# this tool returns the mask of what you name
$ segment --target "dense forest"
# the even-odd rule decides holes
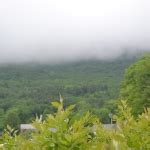
[[[92,149],[97,150],[122,150],[133,149],[137,150],[141,149],[148,150],[150,147],[150,140],[149,136],[150,126],[150,54],[146,54],[145,56],[139,59],[135,58],[123,58],[111,61],[92,61],[52,66],[25,66],[5,66],[1,68],[6,70],[2,72],[6,74],[11,71],[12,76],[3,76],[3,83],[5,90],[10,87],[9,82],[13,85],[15,85],[10,92],[14,98],[9,100],[7,93],[3,94],[3,99],[1,107],[1,113],[6,112],[6,116],[2,115],[1,120],[10,125],[5,126],[5,128],[0,139],[0,149],[17,150],[68,150],[83,150],[81,149],[90,150]],[[22,118],[23,116],[25,121],[30,122],[34,128],[32,131],[24,132],[19,133],[16,129]],[[17,96],[21,97],[22,92],[30,87],[34,89],[37,84],[41,89],[35,93],[39,96],[31,97],[30,92],[25,93],[27,101],[22,101],[22,106]],[[110,128],[105,128],[103,124],[108,121],[104,119],[107,118],[110,112],[113,113],[111,117],[111,125],[114,125]],[[50,100],[44,101],[43,99],[50,94],[48,90],[53,94],[53,99],[59,93],[60,98],[59,101],[48,99]],[[46,78],[51,71],[54,73],[63,73],[59,76],[53,76],[53,78]],[[37,114],[35,119],[29,120],[30,117],[36,113],[43,114],[41,115]],[[42,81],[44,81],[47,92],[41,90],[44,86]],[[55,85],[56,94],[52,89],[52,85]],[[26,116],[31,115],[28,119],[24,117],[24,112],[26,112]],[[61,95],[60,91],[66,97],[65,101]],[[22,80],[26,81],[29,84],[23,84]],[[10,68],[16,69],[14,73]],[[61,84],[55,81],[57,78]],[[46,87],[51,84],[51,88]],[[51,112],[46,111],[48,108]],[[78,84],[75,84],[75,79]],[[6,96],[9,101],[6,101]],[[75,102],[75,105],[70,104]],[[44,69],[45,73],[41,70]],[[35,97],[38,101],[34,100]],[[46,84],[47,81],[50,84]],[[30,102],[28,99],[30,96]],[[51,102],[51,105],[47,104]],[[76,97],[79,99],[74,99]],[[10,105],[8,106],[10,100]]]
[[[114,101],[118,98],[120,86],[126,68],[127,68],[139,58],[139,56],[129,56],[125,55],[117,59],[111,60],[91,60],[68,63],[49,65],[51,64],[37,64],[35,63],[15,65],[16,64],[4,64],[0,66],[0,129],[9,124],[13,127],[17,128],[19,124],[24,123],[29,123],[37,115],[43,114],[44,118],[47,113],[53,112],[54,109],[50,106],[50,102],[51,102],[59,98],[59,93],[64,97],[66,106],[76,103],[76,111],[80,114],[84,113],[85,111],[89,110],[95,114],[105,123],[109,123],[109,118],[108,113],[114,113],[116,110],[116,106]]]

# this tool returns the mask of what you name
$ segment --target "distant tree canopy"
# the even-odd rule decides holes
[[[129,67],[126,71],[125,76],[123,81],[121,90],[120,95],[121,98],[126,99],[127,99],[129,103],[133,108],[133,113],[136,115],[142,112],[144,107],[149,107],[150,105],[150,53],[147,53],[144,57],[134,64]]]
[[[30,123],[36,115],[44,114],[42,115],[46,118],[46,114],[53,112],[54,108],[48,104],[59,97],[59,91],[65,99],[65,106],[76,104],[77,113],[80,115],[85,112],[89,110],[100,118],[103,123],[108,123],[110,122],[108,114],[110,112],[114,113],[115,107],[114,108],[115,101],[118,97],[120,89],[120,82],[122,81],[125,68],[126,68],[137,60],[137,56],[132,57],[128,57],[122,56],[117,59],[111,60],[91,60],[68,63],[56,64],[36,64],[32,63],[28,64],[16,64],[9,65],[5,64],[0,66],[0,131],[2,131],[5,125],[8,124],[12,127],[17,128],[20,123]]]

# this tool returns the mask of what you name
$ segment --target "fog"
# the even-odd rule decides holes
[[[114,58],[125,52],[132,53],[139,51],[150,50],[150,1],[148,0],[0,0],[0,63],[25,62],[37,61],[42,62],[51,62],[72,61],[91,58],[106,59]]]

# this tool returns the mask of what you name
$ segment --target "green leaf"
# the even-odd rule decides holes
[[[56,102],[51,102],[52,106],[56,108],[58,108],[62,105],[60,103],[55,101]]]

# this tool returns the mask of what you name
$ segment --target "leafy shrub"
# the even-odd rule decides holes
[[[2,138],[2,142],[1,149],[5,150],[93,150],[125,150],[129,149],[138,150],[145,150],[150,148],[150,108],[144,110],[146,111],[135,120],[131,113],[131,108],[128,107],[126,101],[122,101],[118,107],[118,115],[113,117],[117,120],[116,128],[109,130],[104,128],[102,124],[100,123],[99,119],[88,112],[81,116],[77,116],[77,117],[72,114],[75,105],[72,105],[64,109],[63,105],[63,101],[61,98],[59,102],[52,102],[52,105],[57,108],[57,112],[53,114],[48,114],[46,119],[42,121],[42,117],[38,118],[38,116],[33,123],[33,125],[36,129],[31,135],[27,137],[22,134],[17,135],[10,127],[4,131]]]

